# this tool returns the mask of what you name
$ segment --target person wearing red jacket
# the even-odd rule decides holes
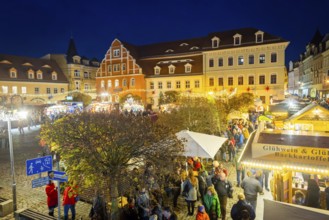
[[[49,213],[47,213],[51,216],[54,216],[54,207],[55,209],[58,205],[58,193],[57,188],[53,182],[53,181],[50,180],[48,184],[47,184],[45,189],[47,197],[47,203],[49,211]]]
[[[196,216],[196,220],[210,220],[209,216],[208,215],[205,211],[205,207],[203,205],[199,205],[198,208],[198,212]]]
[[[69,210],[71,210],[72,216],[72,220],[75,220],[76,211],[75,210],[75,205],[77,201],[76,198],[78,195],[78,187],[74,180],[73,182],[70,182],[66,187],[63,194],[63,198],[64,214],[64,220],[68,220],[68,214]]]

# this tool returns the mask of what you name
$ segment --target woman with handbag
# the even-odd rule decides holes
[[[185,198],[186,203],[187,201],[188,214],[189,216],[193,216],[194,214],[194,207],[199,195],[199,187],[198,180],[194,175],[194,173],[192,169],[190,169],[188,174],[188,178],[184,181],[183,186],[183,195]]]

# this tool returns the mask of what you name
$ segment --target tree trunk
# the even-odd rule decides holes
[[[118,201],[117,200],[118,196],[117,181],[116,177],[113,177],[110,181],[110,189],[111,207],[111,212],[110,219],[113,220],[119,219]]]

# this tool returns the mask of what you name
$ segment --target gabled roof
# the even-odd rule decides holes
[[[287,119],[285,120],[288,121],[295,120],[301,118],[304,114],[313,110],[318,109],[328,114],[329,116],[329,110],[315,103],[313,103],[305,107]],[[317,120],[328,120],[329,122],[329,118],[327,117],[323,117],[319,116],[318,118],[317,116]]]
[[[56,62],[51,60],[39,58],[35,58],[19,56],[0,54],[0,60],[7,60],[11,63],[0,63],[0,80],[5,81],[22,81],[41,82],[64,83],[69,83],[66,77]],[[36,72],[39,70],[41,70],[43,74],[43,79],[28,79],[28,72],[30,69]],[[9,72],[11,68],[15,68],[17,72],[17,78],[11,78]],[[57,80],[52,80],[52,76],[51,74],[55,71],[57,74]],[[29,63],[33,66],[23,64]]]

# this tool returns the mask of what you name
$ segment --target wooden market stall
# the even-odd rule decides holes
[[[264,123],[260,123],[258,130],[253,133],[248,141],[246,146],[239,159],[244,164],[248,167],[255,168],[269,169],[275,171],[272,179],[271,190],[274,200],[291,203],[295,190],[300,190],[307,194],[306,178],[318,178],[321,192],[321,209],[326,207],[323,183],[325,178],[329,177],[329,133],[326,131],[329,131],[329,110],[313,104],[304,108],[286,121],[285,130],[266,129]]]

